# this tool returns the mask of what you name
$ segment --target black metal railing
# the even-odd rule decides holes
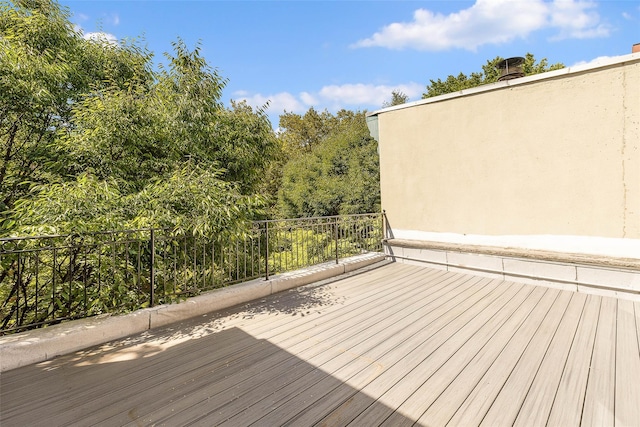
[[[0,335],[105,313],[122,313],[159,304],[172,303],[204,291],[260,277],[268,278],[272,275],[366,252],[382,252],[383,216],[377,213],[357,215],[260,221],[250,223],[242,233],[218,235],[212,238],[197,237],[164,229],[143,229],[86,234],[9,238],[0,239]]]

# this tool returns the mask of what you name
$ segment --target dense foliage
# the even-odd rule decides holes
[[[262,218],[267,194],[262,178],[278,157],[279,145],[265,112],[237,102],[226,108],[220,100],[227,80],[205,62],[198,46],[191,50],[179,39],[164,63],[154,70],[152,54],[134,42],[111,43],[104,39],[86,40],[71,25],[68,12],[52,0],[18,0],[0,3],[0,236],[60,234],[64,237],[4,241],[0,261],[0,331],[56,323],[66,319],[135,309],[180,298],[238,279],[238,269],[232,270],[241,254],[226,251],[246,239],[252,219]],[[261,265],[257,249],[250,258],[243,257],[245,269]],[[166,228],[156,231],[158,237],[143,228]]]
[[[482,72],[472,72],[469,76],[461,72],[456,76],[450,75],[444,80],[438,79],[437,81],[431,80],[422,97],[423,99],[454,92],[487,84],[496,82],[500,76],[500,71],[495,67],[505,58],[497,57],[492,60],[488,60],[482,67]],[[525,61],[522,67],[525,75],[531,75],[564,68],[564,64],[560,63],[549,65],[546,57],[536,63],[534,55],[528,52],[525,57]]]
[[[241,222],[259,215],[264,204],[261,178],[278,151],[277,142],[266,113],[242,103],[233,103],[230,108],[224,108],[220,97],[227,81],[202,58],[199,47],[189,50],[181,40],[175,41],[173,54],[166,54],[166,64],[153,72],[151,53],[132,42],[109,43],[104,40],[86,40],[74,30],[67,11],[49,0],[19,0],[0,5],[0,213],[2,234],[38,234],[146,227],[169,227],[202,234],[237,228]]]
[[[376,141],[370,136],[366,123],[364,112],[340,111],[335,115],[325,112],[318,114],[312,108],[303,117],[290,113],[281,118],[281,126],[288,125],[280,136],[286,141],[298,141],[297,145],[289,144],[288,149],[291,153],[291,158],[284,167],[278,202],[281,215],[288,217],[317,216],[374,212],[380,210],[379,164]],[[304,135],[303,138],[295,136],[299,134]],[[291,123],[298,125],[292,128]]]

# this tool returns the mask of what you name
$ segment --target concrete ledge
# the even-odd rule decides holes
[[[179,303],[163,305],[144,310],[148,312],[149,316],[149,320],[148,329],[160,327],[186,319],[202,315],[211,312],[220,310],[249,301],[267,296],[272,293],[272,280],[267,281],[263,279],[256,279],[249,282],[245,282],[223,288],[220,288],[188,299]]]
[[[149,328],[149,312],[145,310],[141,310],[121,316],[103,315],[75,321],[71,321],[53,326],[0,337],[0,372],[39,362],[123,337],[144,331]]]
[[[141,332],[244,303],[299,286],[305,285],[353,271],[384,260],[386,256],[380,253],[368,253],[344,259],[340,263],[330,262],[272,277],[268,280],[258,279],[214,290],[179,303],[154,307],[118,316],[105,315],[67,322],[48,327],[0,337],[0,372],[36,363]]]
[[[471,254],[530,259],[538,261],[546,261],[587,265],[591,265],[599,267],[607,267],[640,270],[640,258],[628,258],[577,253],[559,252],[545,250],[508,247],[478,245],[417,240],[403,239],[388,239],[383,242],[387,247],[402,248],[405,250],[412,249],[437,251],[462,252]]]
[[[539,285],[572,291],[640,301],[640,259],[632,258],[624,258],[523,249],[410,240],[390,239],[385,242],[385,249],[389,257],[399,262],[415,264],[457,272],[472,274],[529,284]]]

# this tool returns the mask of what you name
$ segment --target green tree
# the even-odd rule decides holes
[[[0,4],[0,219],[2,228],[11,228],[14,221],[10,213],[16,201],[29,195],[32,185],[48,181],[52,172],[51,164],[58,156],[57,138],[59,133],[73,127],[72,111],[76,104],[91,94],[96,94],[107,85],[125,86],[135,75],[143,83],[150,79],[149,62],[150,56],[143,50],[125,45],[118,47],[83,40],[70,23],[68,11],[60,8],[56,3],[45,0],[18,1]]]
[[[16,204],[16,221],[21,225],[19,230],[23,234],[41,235],[45,234],[72,233],[157,227],[176,229],[198,235],[212,235],[225,231],[242,230],[245,222],[252,219],[263,206],[261,197],[242,195],[235,184],[220,179],[219,172],[185,164],[183,168],[177,169],[162,179],[154,179],[140,192],[128,193],[122,190],[118,182],[111,178],[102,180],[89,173],[81,173],[73,181],[59,182],[38,186],[34,198],[20,199]]]
[[[439,79],[435,81],[431,79],[422,98],[424,99],[445,94],[459,91],[498,81],[500,74],[496,66],[505,59],[497,57],[492,60],[488,60],[486,64],[482,66],[482,72],[473,72],[469,75],[461,73],[456,76],[450,75],[444,80]],[[563,63],[557,63],[550,65],[545,57],[537,63],[532,53],[526,53],[523,69],[525,75],[531,75],[564,68]]]
[[[289,156],[294,156],[302,152],[310,152],[326,138],[333,130],[337,126],[339,119],[326,111],[319,113],[312,107],[303,115],[287,112],[280,116],[279,123],[279,139],[285,152]]]
[[[389,101],[385,101],[382,106],[384,108],[403,104],[407,102],[408,102],[409,98],[406,94],[401,91],[397,90],[393,90],[391,96],[391,100]]]
[[[239,222],[263,214],[264,199],[262,178],[277,155],[278,142],[263,109],[253,109],[244,103],[234,103],[227,109],[220,100],[227,80],[205,62],[198,45],[191,50],[179,38],[158,72],[152,72],[151,54],[132,43],[111,44],[85,40],[74,31],[66,12],[53,2],[42,0],[2,5],[0,19],[0,45],[5,55],[0,59],[0,110],[1,114],[0,147],[4,153],[0,165],[0,184],[4,233],[71,232],[138,227],[166,226],[200,234],[235,229]]]
[[[154,264],[155,271],[172,271],[176,294],[197,294],[200,278],[215,286],[216,278],[229,280],[234,261],[228,257],[214,260],[195,253],[196,240],[218,255],[232,242],[243,242],[252,219],[264,217],[265,200],[261,178],[277,156],[278,142],[263,108],[255,110],[244,103],[233,103],[229,109],[220,101],[227,80],[205,62],[198,46],[191,50],[179,39],[158,72],[152,71],[152,55],[132,42],[116,44],[86,40],[74,31],[66,11],[50,0],[23,0],[0,4],[0,232],[4,235],[65,234],[55,242],[85,242],[54,253],[35,252],[38,261],[30,264],[22,254],[3,254],[3,276],[0,285],[0,327],[21,323],[15,314],[20,313],[26,323],[54,321],[57,316],[74,316],[135,309],[148,304],[153,281],[139,274],[141,266],[149,263],[148,231],[120,232],[125,229],[160,227],[169,229],[155,253],[162,253]],[[156,282],[156,304],[169,301],[176,296],[164,295],[164,285]],[[33,248],[40,244],[38,239],[26,239],[18,244]],[[251,264],[260,262],[258,254],[249,260]]]
[[[311,151],[293,158],[284,166],[282,183],[279,194],[279,207],[282,216],[289,217],[320,216],[371,212],[378,211],[380,207],[379,172],[379,165],[376,142],[370,137],[365,118],[365,112],[356,112],[341,110],[333,117],[337,124],[333,130],[317,145]]]
[[[280,147],[264,107],[255,109],[244,102],[236,102],[232,100],[231,107],[219,111],[212,126],[213,144],[209,146],[209,155],[212,160],[223,167],[220,175],[224,180],[238,183],[239,190],[244,194],[259,193],[267,197],[271,197],[268,189],[269,177],[273,172],[273,167],[281,156]]]
[[[262,171],[267,168],[277,146],[274,133],[267,116],[261,108],[255,111],[244,103],[232,103],[231,108],[225,108],[220,100],[226,80],[219,76],[216,70],[210,68],[201,56],[199,47],[190,52],[182,42],[174,43],[175,56],[167,55],[170,63],[159,75],[155,84],[122,88],[112,86],[102,91],[100,97],[89,97],[74,108],[74,128],[64,137],[68,174],[72,176],[80,172],[90,170],[102,179],[109,177],[116,178],[123,189],[128,187],[130,191],[140,191],[152,178],[168,175],[185,161],[218,171],[220,179],[237,183],[243,194],[250,194],[257,190]]]

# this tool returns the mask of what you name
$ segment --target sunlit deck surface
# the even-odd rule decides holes
[[[300,288],[234,309],[67,356],[1,374],[1,426],[107,425],[262,425],[426,425],[503,426],[640,425],[640,303],[514,283],[401,264],[393,263],[339,280]]]

